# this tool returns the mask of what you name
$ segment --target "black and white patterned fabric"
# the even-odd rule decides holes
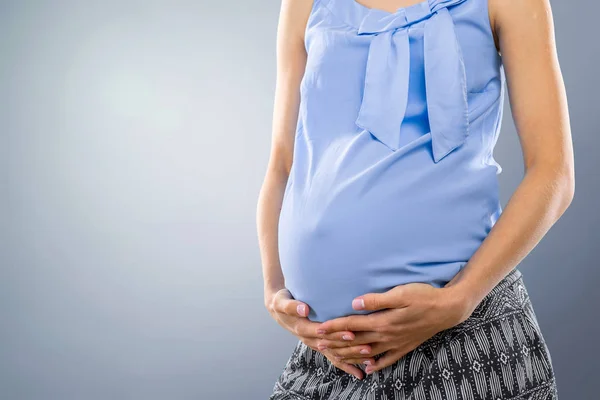
[[[336,367],[322,354],[299,341],[276,382],[269,400],[488,400],[558,400],[557,387],[551,357],[541,331],[524,283],[522,274],[516,267],[484,298],[467,320],[449,329],[439,332],[393,364],[360,380]]]

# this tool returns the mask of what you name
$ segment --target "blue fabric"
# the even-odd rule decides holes
[[[346,315],[368,313],[351,309],[352,299],[364,293],[386,291],[397,285],[412,282],[422,282],[441,287],[463,268],[485,238],[502,212],[498,196],[497,176],[502,168],[493,158],[493,150],[501,125],[505,78],[501,58],[495,48],[487,10],[487,0],[429,0],[399,9],[394,13],[368,8],[353,0],[315,0],[306,30],[307,65],[301,85],[301,101],[294,148],[294,160],[284,195],[279,222],[279,255],[287,287],[296,299],[306,302],[311,308],[309,320],[321,321]]]

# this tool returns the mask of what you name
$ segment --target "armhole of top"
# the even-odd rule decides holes
[[[317,9],[321,2],[321,0],[313,0],[313,1],[309,15],[307,19],[306,25],[304,31],[303,43],[304,43],[305,50],[308,51],[307,38],[307,36],[308,30],[311,24],[311,21]]]
[[[488,36],[496,52],[498,52],[495,41],[494,36],[493,26],[491,20],[489,2],[493,0],[480,0],[484,3],[482,9],[483,7],[483,16],[485,23],[485,28]],[[319,0],[314,0],[317,1]]]

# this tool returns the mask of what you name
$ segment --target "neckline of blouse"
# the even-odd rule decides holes
[[[467,0],[424,0],[408,6],[400,7],[394,12],[390,12],[382,9],[369,7],[354,0],[320,0],[321,3],[334,15],[341,19],[348,25],[357,30],[360,28],[363,22],[367,17],[371,18],[376,17],[383,19],[388,19],[402,14],[425,15],[431,15],[443,7],[461,3]]]

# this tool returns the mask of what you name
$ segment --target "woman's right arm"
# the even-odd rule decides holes
[[[300,86],[305,69],[307,57],[304,39],[305,28],[313,6],[313,0],[282,0],[277,33],[277,71],[272,131],[271,151],[265,178],[259,196],[257,208],[257,226],[264,281],[264,296],[265,306],[273,318],[283,327],[299,338],[302,342],[316,351],[320,351],[338,368],[362,380],[363,373],[359,368],[331,356],[328,350],[318,348],[318,340],[324,338],[340,341],[354,339],[354,334],[346,330],[328,335],[320,334],[316,331],[319,323],[308,320],[309,305],[294,299],[286,288],[280,264],[278,246],[278,224],[283,197],[292,164],[300,101]],[[364,345],[365,349],[370,350],[370,346]]]
[[[306,62],[306,52],[304,44],[304,33],[312,5],[312,0],[282,0],[277,33],[277,70],[270,156],[265,177],[259,196],[257,208],[257,226],[264,282],[265,307],[269,307],[276,292],[284,288],[284,280],[280,266],[277,241],[279,216],[285,188],[292,163],[295,133],[298,117],[300,98],[300,83],[302,79]]]

